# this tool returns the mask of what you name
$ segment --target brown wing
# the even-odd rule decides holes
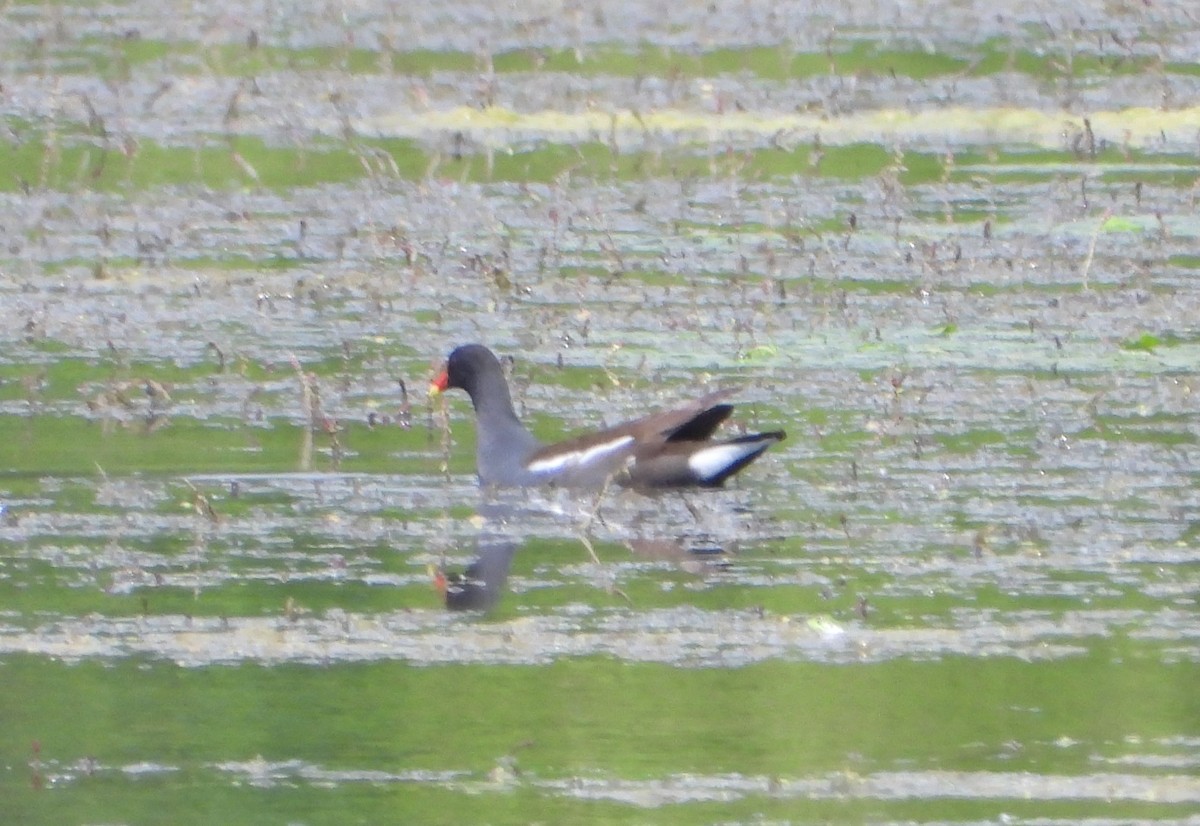
[[[644,443],[658,440],[686,441],[707,439],[719,424],[731,414],[733,406],[717,403],[733,394],[734,390],[730,388],[712,392],[678,407],[653,413],[641,418],[616,426],[610,430],[628,432]]]
[[[539,455],[563,452],[581,451],[628,436],[633,436],[636,442],[642,445],[681,440],[701,440],[707,438],[713,431],[732,411],[732,406],[716,404],[733,393],[732,388],[713,392],[673,409],[660,411],[598,431],[581,435],[545,447],[538,451]]]
[[[668,442],[701,442],[710,439],[720,424],[730,416],[733,410],[733,404],[717,404],[703,411],[679,427],[671,431],[667,439]]]
[[[533,472],[554,475],[580,483],[596,478],[602,479],[624,468],[636,457],[641,457],[659,450],[668,442],[703,441],[729,414],[733,407],[716,403],[734,392],[728,389],[710,393],[679,407],[655,413],[601,430],[542,447],[529,457],[526,467]]]

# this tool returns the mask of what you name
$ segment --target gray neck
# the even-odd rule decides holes
[[[526,459],[542,445],[517,418],[508,388],[502,375],[483,377],[472,398],[477,420],[477,468],[481,483],[487,485],[501,485],[524,484],[526,473],[524,466]]]

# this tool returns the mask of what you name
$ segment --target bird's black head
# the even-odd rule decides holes
[[[489,376],[502,376],[503,372],[500,362],[490,349],[480,344],[467,344],[459,347],[452,351],[448,358],[444,369],[434,380],[431,385],[431,390],[440,392],[453,388],[461,389],[473,396],[483,380]]]

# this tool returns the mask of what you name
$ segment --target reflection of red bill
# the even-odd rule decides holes
[[[444,597],[446,593],[448,585],[448,581],[444,571],[439,567],[429,563],[427,570],[432,580],[433,586],[438,593]]]

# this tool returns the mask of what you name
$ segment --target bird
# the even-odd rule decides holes
[[[482,344],[465,344],[454,349],[430,386],[431,397],[455,388],[466,392],[474,406],[477,435],[476,468],[480,484],[486,487],[529,487],[602,488],[612,481],[634,489],[718,488],[787,435],[781,429],[723,439],[712,438],[715,431],[731,414],[734,406],[723,401],[733,394],[733,389],[716,390],[679,406],[553,444],[544,444],[518,419],[500,360]]]

